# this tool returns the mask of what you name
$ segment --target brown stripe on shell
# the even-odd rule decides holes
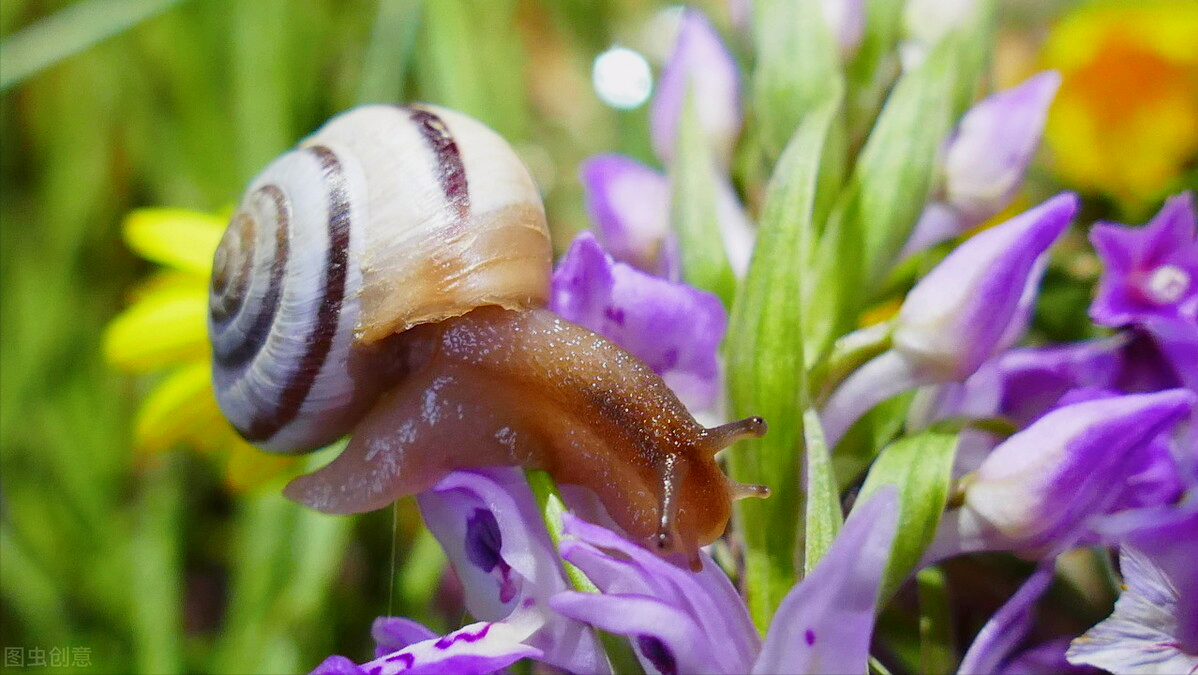
[[[446,198],[456,211],[459,217],[464,218],[469,214],[470,206],[466,173],[461,154],[454,139],[447,126],[441,118],[428,110],[421,108],[407,107],[410,118],[416,125],[426,142],[433,151],[437,161],[439,181]]]
[[[274,185],[265,185],[253,194],[253,199],[263,194],[272,200],[275,210],[275,250],[270,265],[270,278],[267,290],[258,312],[253,318],[253,322],[230,350],[214,352],[214,361],[225,370],[235,370],[243,368],[250,362],[265,344],[277,313],[280,302],[289,253],[290,208],[285,195],[281,189]],[[236,310],[225,316],[219,310],[212,310],[213,322],[220,327],[237,314]],[[253,248],[251,247],[242,268],[253,265]],[[244,301],[243,296],[237,302],[238,309]],[[233,288],[244,294],[245,288]],[[248,285],[248,279],[238,285]],[[244,271],[247,277],[252,270]]]
[[[298,365],[286,382],[273,413],[256,417],[244,431],[245,439],[252,441],[265,441],[296,418],[328,356],[337,333],[348,273],[351,219],[351,209],[347,180],[340,162],[333,151],[324,146],[313,146],[305,150],[317,155],[329,200],[328,236],[329,241],[324,268],[323,290],[312,331],[305,341],[307,348]]]
[[[254,221],[246,213],[238,211],[234,216],[224,234],[214,256],[213,269],[210,286],[209,313],[215,324],[222,325],[239,312],[245,299],[252,273],[255,248],[255,232]]]

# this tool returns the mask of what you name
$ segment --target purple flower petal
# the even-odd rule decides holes
[[[837,45],[842,61],[850,61],[856,53],[860,45],[864,34],[865,22],[865,0],[822,0],[824,14]]]
[[[562,541],[562,556],[580,568],[602,590],[602,595],[567,592],[551,598],[550,605],[564,615],[591,622],[608,631],[637,637],[638,652],[646,666],[665,672],[660,666],[672,663],[678,672],[746,672],[760,645],[744,604],[723,572],[702,552],[703,569],[698,573],[683,570],[606,530],[568,515],[564,519],[565,533],[578,539]]]
[[[718,34],[699,10],[688,7],[683,13],[675,47],[662,72],[650,111],[650,135],[655,152],[664,163],[671,163],[679,122],[689,91],[701,126],[710,140],[721,166],[727,166],[741,125],[741,88],[737,66]]]
[[[1042,256],[1064,230],[1077,210],[1076,195],[1064,193],[1002,224],[979,233],[962,244],[922,279],[907,296],[898,314],[894,339],[895,349],[942,381],[961,380],[973,373],[984,361],[1007,348],[1020,337],[1026,324],[1026,314],[1043,270]]]
[[[1077,196],[1063,193],[1024,213],[978,234],[961,244],[928,274],[908,294],[896,318],[891,349],[865,364],[839,385],[820,412],[828,444],[835,445],[855,421],[879,403],[899,393],[923,385],[966,380],[986,362],[1015,343],[1025,331],[1047,261],[1046,251],[1065,229],[1077,208]]]
[[[1090,239],[1105,267],[1090,314],[1095,323],[1110,326],[1120,326],[1138,322],[1148,317],[1185,318],[1198,325],[1194,312],[1198,310],[1198,241],[1195,234],[1195,213],[1192,193],[1187,192],[1168,199],[1158,214],[1144,227],[1130,227],[1112,223],[1098,223],[1090,230]]]
[[[1141,319],[1140,324],[1143,330],[1153,341],[1169,368],[1183,385],[1192,390],[1198,391],[1198,321],[1187,316],[1181,316],[1177,318],[1152,316],[1146,316]],[[1194,299],[1198,305],[1198,296]]]
[[[1127,477],[1134,469],[1144,466],[1144,456],[1152,439],[1190,414],[1198,398],[1193,393],[1181,389],[1151,394],[1128,395],[1087,401],[1057,408],[995,448],[966,487],[964,506],[947,514],[931,550],[931,558],[978,550],[1015,550],[1045,554],[1068,549],[1086,535],[1092,517],[1107,512],[1124,498]]]
[[[551,308],[566,319],[599,333],[619,344],[659,374],[692,411],[708,410],[715,406],[720,389],[717,350],[727,326],[726,314],[717,296],[681,283],[672,282],[640,272],[607,256],[591,234],[584,231],[578,235],[553,274]]]
[[[332,655],[327,658],[311,671],[309,675],[367,675],[367,671],[346,657],[338,655]]]
[[[1171,579],[1148,556],[1126,545],[1120,552],[1120,563],[1126,588],[1116,602],[1114,614],[1072,642],[1066,657],[1073,664],[1088,664],[1117,673],[1198,673],[1198,651],[1184,651],[1177,642],[1179,594]],[[1184,600],[1196,604],[1193,596]],[[1192,558],[1190,573],[1194,574]]]
[[[1071,636],[1063,636],[1034,646],[1024,650],[1006,662],[996,671],[998,675],[1102,675],[1102,671],[1088,666],[1070,664],[1066,659],[1066,651],[1070,644]]]
[[[589,627],[553,614],[546,603],[551,595],[568,588],[559,561],[533,497],[519,469],[497,468],[452,472],[431,489],[417,497],[427,526],[441,543],[464,586],[466,607],[474,617],[491,621],[503,621],[518,611],[536,618],[539,626],[525,642],[544,654],[541,660],[574,672],[598,672],[607,669],[605,654]]]
[[[943,176],[938,199],[929,203],[900,254],[900,259],[950,238],[958,236],[995,215],[1008,205],[1022,183],[1024,175],[1042,136],[1048,108],[1060,83],[1060,75],[1054,71],[1045,71],[1012,88],[996,93],[979,102],[966,112],[944,145],[941,157]]]
[[[1060,75],[1054,71],[1046,71],[1032,77],[1018,86],[993,94],[973,106],[962,118],[944,150],[945,200],[962,214],[971,227],[998,213],[1007,206],[1022,182],[1023,177],[1042,136],[1048,108],[1060,84]]]
[[[1052,565],[1041,565],[1004,605],[1000,607],[981,629],[963,658],[958,671],[959,675],[983,675],[997,671],[1000,665],[1030,630],[1033,619],[1032,611],[1035,603],[1052,582],[1054,570]]]
[[[813,571],[790,591],[779,606],[752,672],[756,674],[775,673],[859,673],[866,672],[879,588],[888,560],[897,525],[897,490],[886,485],[867,501],[855,507],[825,555]]]
[[[313,671],[313,675],[421,675],[456,674],[467,675],[491,673],[508,666],[523,658],[538,658],[542,656],[541,651],[521,643],[533,629],[519,624],[479,622],[464,627],[445,636],[425,640],[358,666],[348,659],[338,656],[330,657]]]
[[[371,634],[376,643],[375,657],[381,657],[404,648],[412,644],[437,637],[435,633],[420,623],[403,617],[378,617],[372,624]]]
[[[997,357],[994,362],[1003,380],[1003,396],[998,411],[1009,418],[1019,427],[1024,427],[1056,405],[1057,401],[1069,390],[1084,387],[1113,387],[1120,374],[1122,359],[1119,352],[1125,341],[1117,338],[1053,346],[1012,349]]]
[[[670,226],[670,187],[666,176],[628,157],[612,154],[593,156],[583,163],[580,170],[588,214],[599,233],[606,248],[614,258],[653,275],[678,279],[680,263]]]

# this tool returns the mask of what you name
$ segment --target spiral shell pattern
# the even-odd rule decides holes
[[[394,385],[402,360],[385,338],[414,325],[463,314],[478,306],[495,305],[516,309],[545,304],[552,256],[541,200],[531,176],[507,143],[484,125],[459,113],[430,106],[375,106],[359,107],[336,116],[292,151],[275,160],[251,183],[215,254],[208,317],[216,396],[222,412],[247,440],[274,452],[301,452],[324,446],[348,432],[383,389]]]

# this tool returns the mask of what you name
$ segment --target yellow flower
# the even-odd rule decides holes
[[[133,303],[107,326],[104,337],[105,358],[117,368],[136,373],[164,372],[164,376],[148,394],[135,417],[133,433],[134,452],[141,461],[176,447],[191,447],[226,462],[225,481],[232,490],[250,489],[296,469],[296,459],[266,454],[241,439],[218,411],[211,383],[211,360],[206,327],[208,284],[214,254],[227,220],[218,216],[178,209],[157,208],[132,211],[126,218],[123,229],[126,242],[137,254],[165,266],[133,292]]]
[[[1198,156],[1198,2],[1190,0],[1087,2],[1065,16],[1053,28],[1043,51],[1044,66],[1060,70],[1063,80],[1047,121],[1046,140],[1060,178],[1081,188],[1109,193],[1133,209],[1142,208],[1162,194],[1179,189],[1185,164]]]

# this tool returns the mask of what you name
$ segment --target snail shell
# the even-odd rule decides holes
[[[487,304],[516,309],[545,304],[553,254],[542,205],[534,180],[508,144],[486,126],[454,111],[428,106],[375,106],[358,107],[335,117],[290,152],[275,160],[251,183],[215,254],[208,327],[213,350],[215,392],[222,412],[244,437],[270,452],[301,452],[321,447],[344,435],[402,366],[390,350],[371,347],[384,338],[421,323],[438,321]]]
[[[548,297],[552,253],[543,208],[533,179],[507,143],[485,126],[459,113],[429,106],[365,106],[337,116],[253,180],[215,255],[209,317],[217,401],[225,415],[245,438],[272,452],[299,452],[323,446],[352,431],[348,447],[330,464],[287,485],[286,495],[327,513],[351,513],[379,508],[399,497],[427,490],[449,471],[470,467],[516,465],[546,470],[559,481],[590,487],[624,532],[663,554],[680,553],[697,566],[699,549],[724,531],[733,498],[768,495],[766,487],[737,485],[720,471],[713,454],[737,440],[764,434],[764,421],[754,417],[707,430],[699,424],[653,371],[617,345],[542,308]]]

